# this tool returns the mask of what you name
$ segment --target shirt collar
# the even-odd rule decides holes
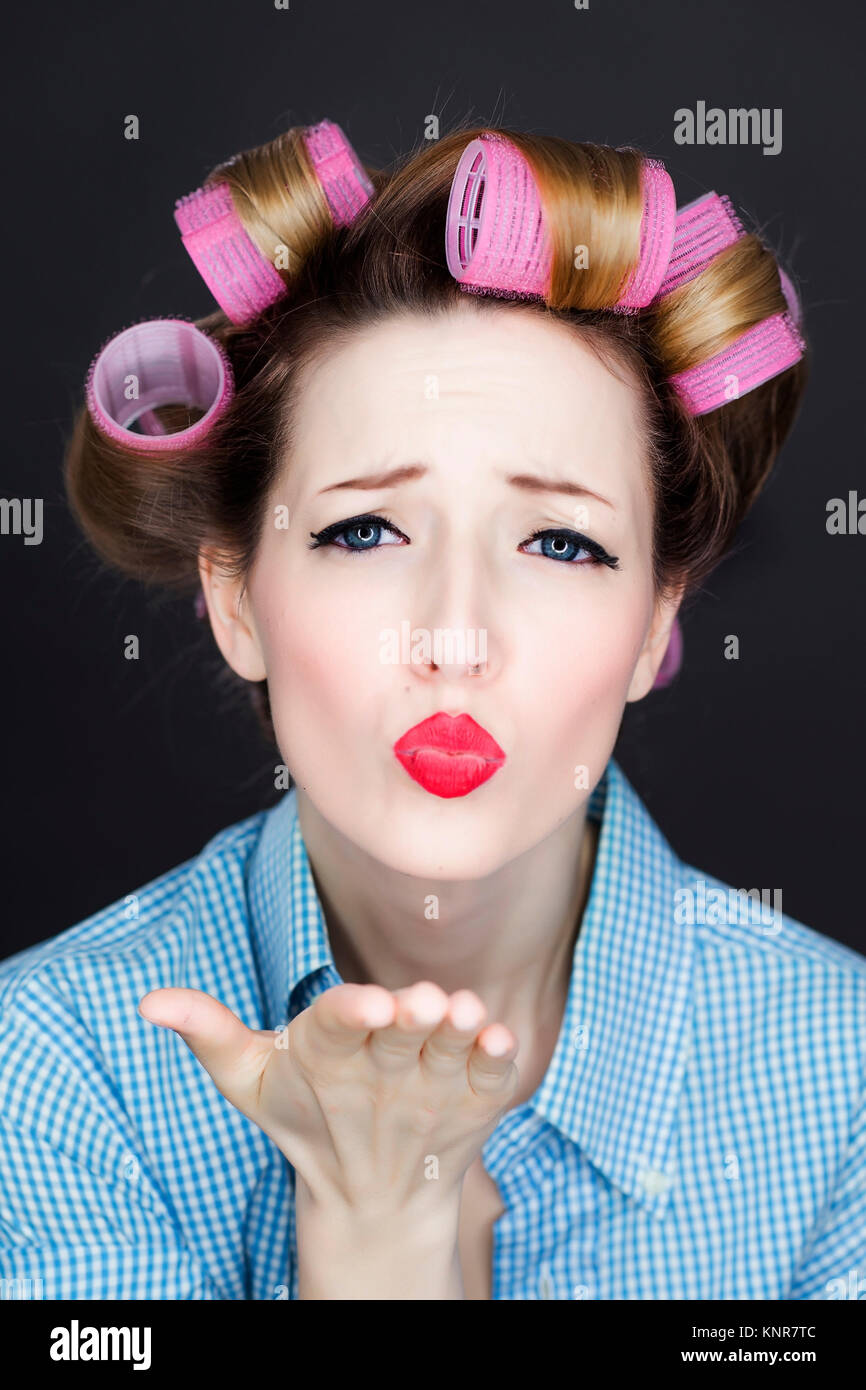
[[[265,1002],[265,1028],[273,1029],[288,1022],[290,996],[296,986],[315,970],[327,965],[335,969],[322,907],[317,893],[297,813],[296,792],[294,786],[265,816],[263,830],[253,855],[249,873],[249,895],[253,940]]]
[[[545,1077],[529,1103],[537,1114],[568,1136],[606,1177],[657,1215],[664,1211],[671,1189],[675,1119],[689,1048],[694,928],[674,922],[674,907],[683,867],[613,757],[588,801],[587,816],[601,822],[593,877],[574,953],[568,998],[559,1037]],[[325,922],[297,816],[294,787],[264,817],[264,826],[251,861],[248,886],[253,940],[264,995],[267,1029],[286,1023],[292,991],[305,978],[324,965],[335,969]]]

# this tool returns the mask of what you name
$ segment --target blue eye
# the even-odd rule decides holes
[[[386,545],[400,544],[407,539],[397,528],[384,517],[374,514],[366,514],[341,522],[333,523],[318,533],[310,533],[313,539],[310,549],[331,545],[338,549],[360,553],[381,548],[378,542],[383,531],[388,531],[402,539],[386,541]]]
[[[383,548],[380,542],[385,531],[397,538],[383,542],[387,546],[408,543],[408,538],[388,519],[378,514],[363,514],[328,526],[318,533],[311,532],[310,549],[329,546],[345,552],[364,553]],[[567,528],[549,528],[534,533],[520,548],[540,544],[541,550],[523,552],[538,554],[555,561],[579,565],[605,565],[613,569],[619,568],[618,558],[609,554],[598,542]]]
[[[599,543],[575,531],[565,528],[549,528],[534,533],[524,545],[541,544],[541,550],[532,551],[526,550],[525,553],[535,553],[560,562],[582,565],[603,565],[616,570],[619,566],[618,558],[609,554]]]

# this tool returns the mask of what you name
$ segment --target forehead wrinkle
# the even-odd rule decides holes
[[[473,346],[447,340],[431,347],[422,332],[433,320],[420,319],[396,350],[388,341],[407,326],[400,320],[375,325],[311,364],[298,401],[296,447],[302,452],[308,431],[333,426],[333,439],[356,445],[361,434],[369,431],[374,442],[365,446],[367,468],[355,452],[356,467],[349,458],[342,470],[344,478],[371,470],[369,456],[377,452],[394,463],[394,444],[385,436],[382,449],[374,449],[375,432],[386,432],[390,420],[415,421],[427,426],[443,403],[470,401],[477,404],[482,418],[507,412],[505,427],[511,432],[535,405],[527,424],[532,436],[532,465],[552,474],[561,471],[563,457],[573,458],[578,480],[590,487],[595,478],[581,477],[581,459],[575,456],[575,446],[583,444],[583,452],[602,460],[605,453],[629,451],[636,417],[634,410],[624,411],[615,399],[605,410],[586,408],[569,422],[567,412],[572,409],[575,376],[583,377],[586,393],[597,398],[599,389],[633,396],[634,386],[606,366],[594,352],[572,335],[558,336],[560,342],[575,344],[580,357],[552,349],[546,331],[544,341],[564,390],[552,393],[562,404],[562,411],[548,411],[551,395],[543,389],[527,399],[524,389],[528,381],[546,388],[555,380],[546,363],[539,377],[537,355],[514,341],[493,365]],[[425,439],[395,446],[417,457],[429,450],[430,435],[425,431]],[[426,399],[418,384],[431,374],[438,377],[438,399]],[[593,380],[578,369],[586,363]],[[641,479],[646,494],[651,496],[647,479]],[[337,390],[334,374],[343,372]],[[380,341],[386,342],[384,365]],[[474,382],[465,378],[469,372],[476,374]],[[518,450],[515,465],[526,452]]]

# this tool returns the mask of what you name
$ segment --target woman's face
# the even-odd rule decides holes
[[[648,692],[665,650],[675,607],[655,603],[651,573],[652,510],[634,387],[617,378],[566,328],[532,313],[468,305],[440,317],[398,316],[365,331],[309,371],[298,402],[296,445],[271,496],[268,519],[238,613],[239,588],[201,570],[215,635],[229,663],[247,680],[266,678],[280,751],[300,790],[335,829],[391,869],[426,878],[481,878],[541,841],[584,804],[613,750],[625,703]],[[505,756],[498,763],[476,753],[393,751],[403,734],[437,713],[472,718],[440,721],[446,731],[481,725]],[[311,535],[367,513],[384,520],[351,524],[316,547]],[[413,751],[431,734],[424,730],[404,742]]]

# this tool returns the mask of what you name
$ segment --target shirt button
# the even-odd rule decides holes
[[[645,1169],[638,1175],[638,1179],[649,1194],[656,1195],[665,1191],[670,1186],[671,1178],[661,1170]]]

